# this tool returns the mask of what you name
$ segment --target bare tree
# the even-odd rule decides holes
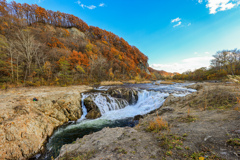
[[[13,83],[14,79],[14,75],[13,62],[13,58],[16,52],[16,47],[15,49],[14,41],[10,40],[8,41],[7,42],[6,48],[7,52],[7,53],[10,57],[11,69],[11,80]]]
[[[27,73],[27,71],[29,76],[31,73],[31,66],[33,59],[34,55],[35,57],[37,53],[40,48],[40,43],[36,42],[34,37],[30,32],[29,30],[18,30],[20,31],[16,32],[16,38],[15,42],[16,48],[21,56],[23,57],[25,62],[27,66],[26,68],[24,81],[26,81]]]

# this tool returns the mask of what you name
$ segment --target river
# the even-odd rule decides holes
[[[73,143],[77,138],[81,138],[86,135],[96,132],[106,127],[123,127],[127,126],[134,127],[138,122],[137,120],[133,120],[134,116],[139,115],[144,115],[148,113],[161,107],[167,97],[171,94],[175,96],[185,96],[197,90],[191,89],[185,87],[194,83],[177,83],[170,85],[165,85],[163,84],[159,85],[155,85],[155,83],[151,84],[125,84],[121,86],[102,86],[98,87],[91,93],[82,93],[82,102],[86,97],[92,96],[95,103],[98,107],[101,113],[101,117],[93,120],[89,120],[85,118],[87,110],[83,103],[82,104],[83,116],[76,122],[71,122],[58,128],[51,137],[46,145],[46,149],[45,153],[40,154],[36,155],[33,159],[44,160],[49,160],[57,157],[61,148],[65,144]],[[115,99],[108,95],[107,96],[102,96],[101,92],[105,91],[113,87],[120,87],[135,88],[138,92],[138,99],[136,103],[132,105],[128,105],[124,108],[119,107]]]

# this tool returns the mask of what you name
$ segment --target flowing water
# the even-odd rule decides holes
[[[57,130],[55,131],[53,135],[49,140],[46,146],[46,152],[41,155],[39,154],[34,157],[34,159],[51,159],[51,157],[55,158],[58,156],[60,148],[65,144],[73,143],[77,138],[81,138],[85,135],[87,135],[100,130],[106,127],[123,127],[128,126],[133,127],[139,122],[133,120],[133,117],[137,115],[144,115],[152,111],[161,107],[167,97],[171,94],[178,96],[185,96],[197,90],[191,89],[184,88],[191,83],[185,83],[183,84],[164,85],[146,84],[126,84],[120,87],[130,87],[138,89],[138,99],[137,103],[133,105],[129,105],[127,101],[124,100],[120,101],[108,95],[104,95],[100,92],[88,93],[82,93],[82,106],[83,114],[81,118],[76,122],[70,122],[69,124],[62,126]],[[98,107],[100,111],[102,116],[100,118],[92,120],[88,120],[84,117],[87,115],[87,110],[83,103],[83,100],[90,96]],[[101,86],[102,87],[95,88],[95,90],[100,91],[104,91],[109,89],[109,86],[105,87]],[[116,87],[115,85],[111,87]]]

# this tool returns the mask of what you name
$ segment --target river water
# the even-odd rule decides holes
[[[77,138],[81,138],[86,135],[96,132],[106,127],[111,127],[109,128],[118,127],[123,127],[128,126],[133,127],[139,122],[133,120],[133,117],[137,115],[144,115],[152,111],[161,107],[167,97],[171,94],[175,96],[185,96],[197,90],[185,88],[193,83],[178,83],[171,85],[155,85],[155,83],[150,84],[125,84],[121,86],[102,86],[95,88],[94,93],[82,93],[82,101],[89,96],[92,96],[93,100],[98,107],[100,111],[102,116],[100,118],[92,120],[88,120],[85,118],[87,111],[83,103],[82,104],[83,116],[76,122],[71,122],[58,128],[49,140],[46,146],[46,153],[36,155],[33,159],[49,160],[58,156],[60,149],[64,144],[68,144],[73,143]],[[113,98],[108,95],[107,96],[102,96],[101,92],[107,90],[112,87],[128,87],[134,88],[138,90],[138,99],[136,104],[132,105],[124,104],[126,107],[121,109]],[[107,101],[107,97],[111,101]],[[127,101],[122,103],[128,103]]]

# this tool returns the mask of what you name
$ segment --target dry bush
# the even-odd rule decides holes
[[[147,131],[152,131],[157,133],[161,131],[162,130],[167,130],[169,128],[168,125],[167,121],[163,120],[163,118],[158,116],[154,121],[150,121],[148,127],[147,126]]]
[[[234,110],[239,111],[240,111],[240,98],[238,97],[236,97],[237,101],[236,108],[235,106]]]

